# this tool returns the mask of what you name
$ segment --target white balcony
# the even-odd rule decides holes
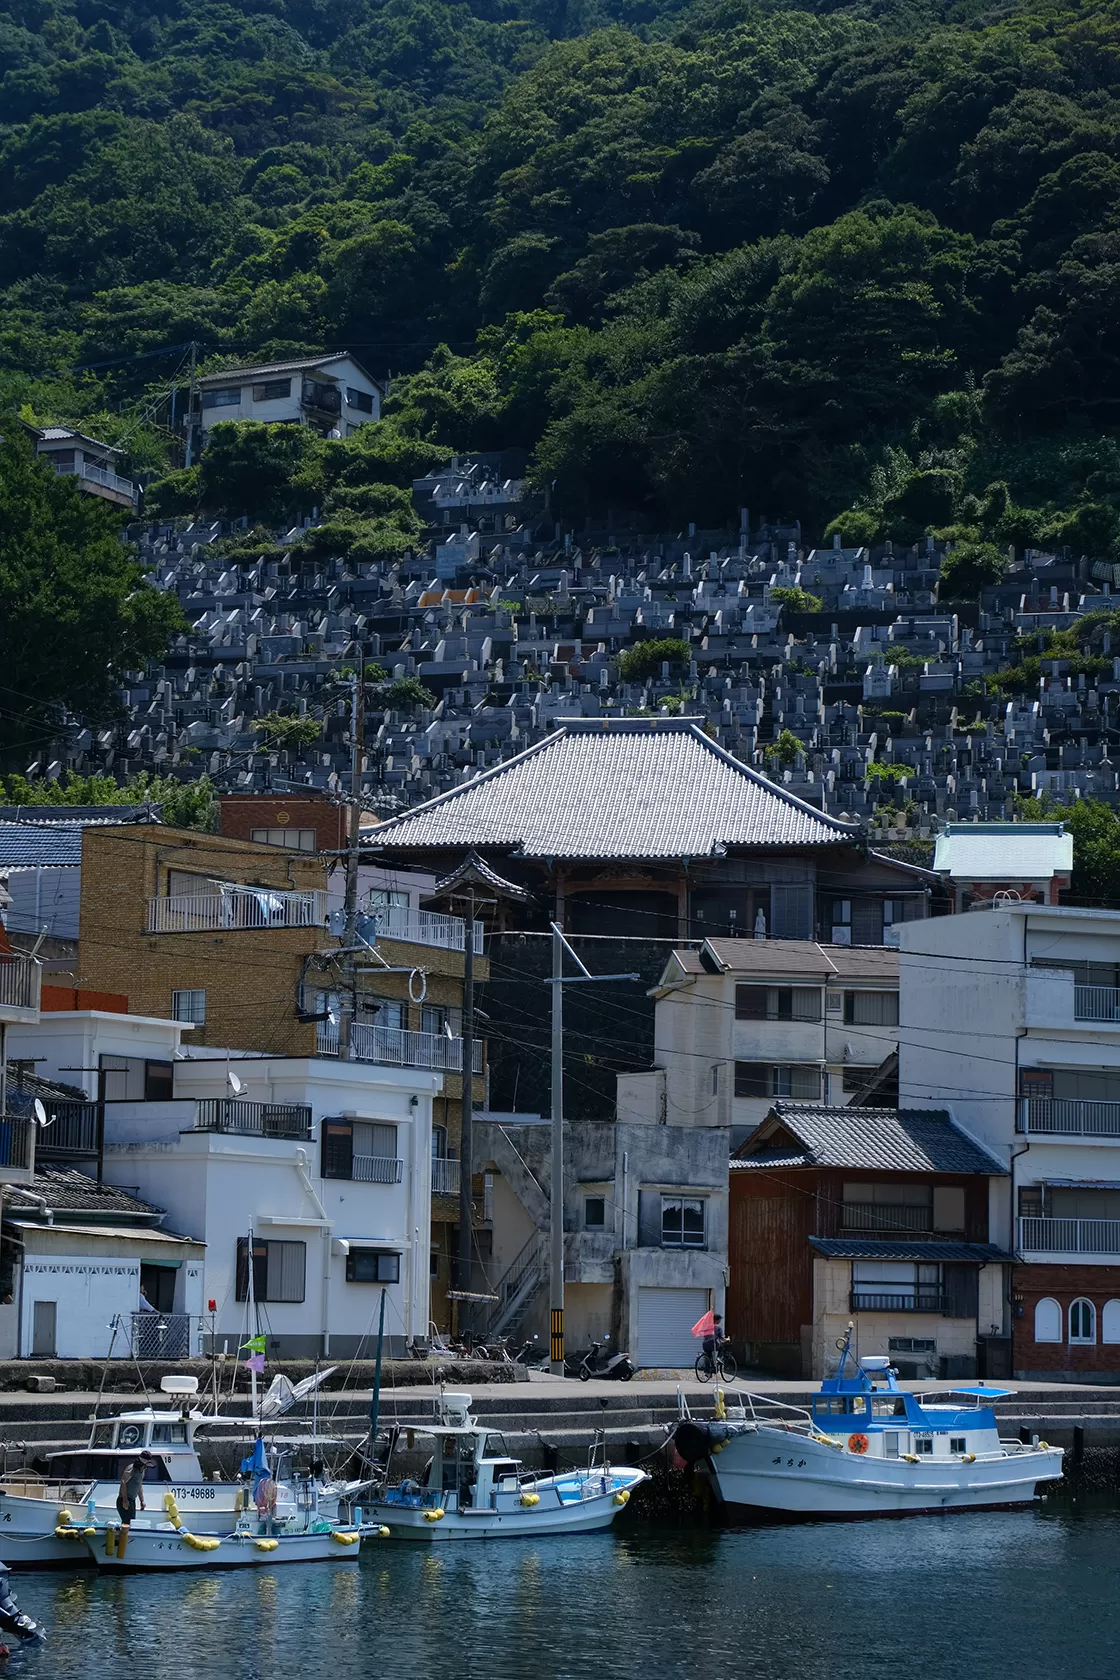
[[[386,1185],[402,1183],[403,1169],[403,1162],[400,1158],[377,1156],[353,1153],[351,1160],[351,1178],[354,1181]]]
[[[1043,1137],[1084,1138],[1094,1141],[1113,1139],[1120,1140],[1120,1103],[1102,1101],[1024,1098],[1020,1100],[1019,1131],[1021,1135]]]
[[[1074,1016],[1077,1021],[1120,1023],[1120,989],[1074,984]]]
[[[368,912],[376,919],[378,937],[462,952],[465,947],[466,922],[463,918],[400,906],[389,906],[373,904]],[[483,947],[484,924],[476,919],[473,925],[473,950],[481,954]]]
[[[0,959],[0,1023],[7,1024],[35,1023],[39,1020],[42,969],[38,961],[28,957],[18,956],[5,956]]]
[[[456,1072],[462,1072],[462,1038],[360,1022],[355,1022],[350,1031],[354,1059],[383,1065]],[[339,1054],[339,1028],[334,1022],[320,1022],[317,1031],[318,1054],[331,1056]],[[482,1042],[476,1039],[473,1045],[473,1072],[482,1073]]]
[[[1120,1255],[1120,1220],[1105,1219],[1058,1218],[1031,1216],[1018,1219],[1018,1247],[1022,1252],[1058,1254]]]
[[[295,891],[258,887],[229,886],[209,894],[175,896],[149,899],[147,906],[147,932],[151,934],[323,927],[327,911],[327,894],[317,890]]]
[[[460,1161],[434,1156],[431,1163],[431,1193],[436,1194],[458,1196],[460,1188]]]
[[[88,462],[76,464],[55,465],[55,471],[62,476],[76,476],[82,488],[91,490],[95,493],[102,491],[108,492],[110,498],[135,506],[138,500],[138,492],[134,482]]]

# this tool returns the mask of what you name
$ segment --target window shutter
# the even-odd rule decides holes
[[[806,883],[794,885],[776,885],[771,888],[771,937],[778,939],[795,939],[810,940],[813,936],[813,902],[811,885]]]
[[[978,1311],[978,1268],[974,1266],[947,1264],[944,1268],[944,1290],[947,1316],[959,1318],[975,1318]]]
[[[770,1088],[769,1067],[765,1064],[742,1062],[736,1062],[734,1066],[734,1096],[743,1099],[767,1098],[771,1093]]]
[[[269,1269],[268,1264],[269,1250],[278,1245],[255,1239],[253,1250],[253,1292],[255,1300],[268,1300]],[[249,1292],[248,1237],[238,1237],[237,1242],[236,1285],[236,1300],[247,1301]]]
[[[346,1121],[326,1121],[323,1126],[322,1151],[322,1171],[324,1177],[350,1179],[353,1171],[353,1141],[351,1124]]]
[[[816,1066],[796,1065],[791,1068],[791,1084],[790,1095],[794,1100],[820,1101],[820,1071]]]
[[[763,1020],[767,1017],[768,989],[762,986],[738,984],[735,989],[735,1010],[736,1018],[742,1020]]]
[[[662,1199],[659,1191],[641,1190],[639,1194],[639,1229],[638,1238],[640,1247],[660,1247],[662,1232]]]
[[[305,1297],[306,1245],[301,1241],[269,1242],[269,1290],[266,1299],[276,1302],[302,1302]]]
[[[882,901],[878,899],[854,899],[852,903],[852,943],[856,945],[881,945],[883,941],[883,908]]]

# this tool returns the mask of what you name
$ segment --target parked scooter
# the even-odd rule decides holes
[[[579,1363],[576,1374],[583,1381],[589,1381],[592,1377],[628,1381],[632,1379],[635,1369],[628,1354],[619,1350],[612,1350],[600,1343],[595,1341]],[[609,1342],[609,1337],[605,1337],[603,1342]]]

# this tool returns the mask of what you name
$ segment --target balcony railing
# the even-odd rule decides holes
[[[16,956],[0,958],[0,1010],[7,1008],[25,1011],[37,1011],[40,1006],[41,980],[42,969],[40,963],[29,958]]]
[[[33,1134],[36,1129],[35,1123],[21,1116],[9,1115],[0,1120],[0,1169],[30,1169],[33,1161]]]
[[[219,930],[223,931],[319,927],[325,924],[327,905],[326,893],[318,890],[292,891],[260,887],[223,890],[212,894],[163,897],[148,900],[147,933],[174,933]]]
[[[850,1310],[854,1312],[865,1311],[910,1312],[945,1314],[949,1307],[944,1296],[917,1292],[890,1293],[868,1292],[860,1290],[850,1293]]]
[[[75,476],[86,482],[99,485],[135,502],[137,498],[137,491],[134,482],[87,462],[85,463],[56,465],[55,470],[61,476]]]
[[[304,1105],[273,1104],[225,1098],[199,1100],[196,1106],[195,1130],[243,1134],[274,1138],[310,1138],[312,1126],[312,1109]]]
[[[431,1190],[433,1194],[451,1195],[458,1196],[460,1188],[460,1161],[439,1157],[431,1160]]]
[[[354,1153],[352,1157],[351,1177],[353,1181],[380,1184],[395,1184],[402,1182],[403,1168],[403,1161],[398,1158],[376,1156]]]
[[[1074,1017],[1078,1020],[1084,1020],[1120,1023],[1120,989],[1098,986],[1074,985]]]
[[[358,1022],[350,1029],[354,1059],[384,1065],[456,1072],[462,1072],[462,1038]],[[317,1037],[318,1052],[322,1055],[339,1054],[339,1028],[331,1021],[318,1024]],[[473,1046],[473,1072],[482,1073],[482,1042],[476,1039]]]
[[[846,1230],[865,1232],[932,1232],[932,1208],[909,1204],[886,1204],[845,1201],[842,1206],[841,1227]]]
[[[1023,1251],[1057,1253],[1120,1254],[1120,1220],[1025,1216],[1018,1219],[1018,1246]]]
[[[1030,1135],[1054,1135],[1120,1138],[1120,1102],[1081,1100],[1024,1098],[1020,1100],[1019,1133]]]
[[[400,906],[371,905],[370,914],[376,919],[378,936],[385,938],[457,951],[464,951],[466,923],[463,918]],[[484,923],[476,920],[473,925],[473,949],[479,954],[483,947]]]
[[[42,1129],[36,1145],[36,1157],[45,1160],[60,1156],[98,1155],[101,1131],[100,1110],[97,1103],[73,1102],[48,1103],[48,1124]]]

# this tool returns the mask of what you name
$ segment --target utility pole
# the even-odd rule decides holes
[[[551,1115],[550,1270],[550,1364],[553,1375],[563,1375],[565,1358],[564,1329],[564,1217],[563,1109],[563,985],[592,982],[637,981],[641,978],[637,973],[592,975],[566,940],[559,925],[552,922],[552,964]],[[565,949],[581,971],[579,975],[563,976],[563,960]]]
[[[357,905],[361,802],[361,772],[364,747],[364,647],[358,643],[358,662],[352,677],[351,710],[351,795],[344,906],[345,921],[344,942],[344,980],[339,1013],[339,1055],[342,1060],[352,1059],[352,1029],[356,1007],[355,949],[357,942]]]
[[[473,1054],[474,1032],[474,936],[475,896],[473,886],[468,895],[464,940],[464,981],[461,1038],[462,1055],[459,1217],[459,1290],[470,1291],[473,1266],[472,1199],[473,1161]]]
[[[192,464],[192,454],[197,365],[197,343],[192,340],[190,347],[190,374],[188,403],[186,421],[186,434],[184,468],[189,468]]]

